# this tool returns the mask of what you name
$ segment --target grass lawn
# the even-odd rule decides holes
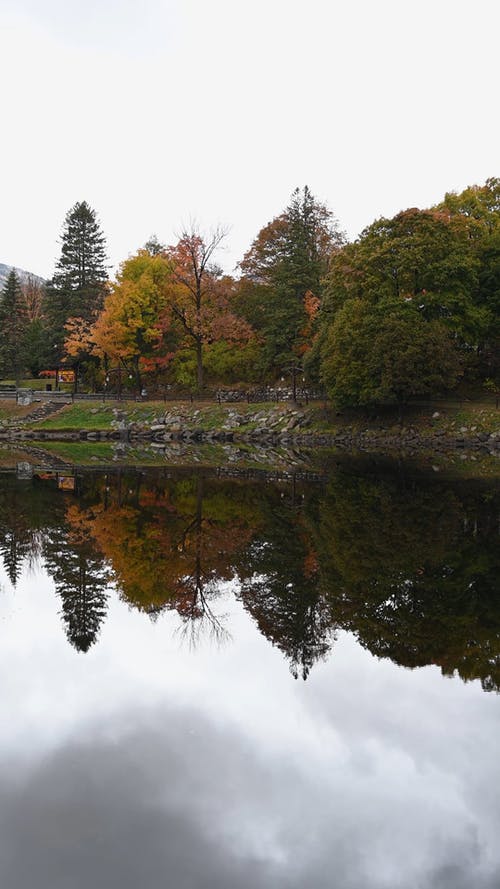
[[[128,422],[147,426],[155,422],[161,422],[167,411],[171,416],[178,415],[200,429],[217,429],[222,427],[230,413],[237,413],[241,416],[252,415],[260,411],[277,411],[289,409],[290,405],[261,404],[242,404],[220,405],[216,403],[197,402],[168,402],[166,405],[163,401],[138,403],[130,402],[119,402],[85,401],[67,405],[52,416],[33,425],[38,429],[52,429],[73,431],[82,429],[103,430],[109,429],[120,419],[124,419]]]
[[[122,417],[126,417],[127,422],[151,423],[155,418],[163,415],[165,408],[163,402],[151,402],[140,404],[121,402],[102,403],[98,401],[85,401],[67,405],[51,417],[34,424],[37,429],[51,429],[75,431],[82,429],[101,430],[107,430]]]
[[[104,402],[98,400],[70,403],[45,420],[33,423],[33,429],[76,431],[83,429],[98,431],[112,429],[120,420],[146,427],[162,422],[166,412],[172,418],[179,416],[181,426],[206,431],[230,430],[248,432],[265,425],[267,416],[274,431],[283,431],[290,419],[291,411],[307,415],[307,424],[301,426],[301,431],[320,433],[335,432],[347,428],[353,431],[370,428],[398,430],[400,423],[395,408],[381,408],[372,412],[357,410],[336,411],[333,407],[316,402],[307,406],[282,403],[249,404],[245,403],[223,404],[212,402],[125,402]],[[498,429],[500,424],[500,411],[490,402],[485,400],[478,402],[431,402],[408,406],[404,411],[402,423],[404,427],[410,426],[432,435],[439,428],[450,434],[459,434],[462,427],[473,433]],[[32,408],[17,408],[12,402],[4,401],[9,418],[28,414]]]

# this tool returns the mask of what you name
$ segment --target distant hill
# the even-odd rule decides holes
[[[27,278],[31,278],[41,285],[45,282],[43,278],[25,270],[14,267],[17,274],[21,281],[25,281]],[[2,289],[13,266],[0,263],[0,289]]]

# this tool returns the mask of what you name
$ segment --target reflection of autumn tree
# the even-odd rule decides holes
[[[244,554],[240,568],[243,577],[241,595],[245,607],[255,619],[261,632],[286,655],[289,661],[292,675],[306,679],[314,663],[328,655],[333,637],[332,623],[329,602],[318,588],[318,561],[309,534],[304,526],[301,503],[288,493],[284,500],[267,496],[268,506],[268,522]]]
[[[62,615],[69,641],[77,650],[86,652],[96,640],[107,611],[109,572],[106,567],[102,555],[88,535],[86,523],[81,518],[82,514],[75,504],[68,507],[66,515],[66,523],[53,530],[44,542],[44,553],[46,566],[54,581],[56,590],[62,601]]]
[[[356,634],[360,642],[373,653],[409,667],[437,664],[447,676],[457,670],[463,679],[480,678],[485,688],[500,688],[500,603],[496,581],[498,570],[497,507],[491,499],[456,491],[449,486],[361,476],[355,478],[344,475],[334,479],[311,526],[321,562],[321,585],[330,598],[336,624]]]
[[[314,662],[328,654],[336,627],[352,632],[371,653],[411,668],[436,663],[447,676],[457,671],[463,679],[480,679],[485,689],[500,689],[500,601],[498,587],[498,497],[478,483],[444,480],[419,474],[407,475],[392,464],[387,472],[371,460],[369,467],[336,467],[327,485],[219,480],[204,473],[166,472],[85,473],[78,480],[75,494],[62,493],[50,479],[19,480],[10,475],[0,479],[0,552],[13,582],[23,565],[42,554],[62,602],[63,619],[70,642],[85,651],[96,639],[106,613],[110,568],[123,601],[153,616],[165,609],[177,610],[186,633],[196,636],[201,627],[221,635],[220,596],[224,580],[241,579],[240,599],[262,633],[288,658],[294,676],[307,676]]]
[[[233,554],[246,545],[251,535],[255,520],[250,504],[240,503],[212,483],[199,477],[160,485],[142,482],[137,486],[122,482],[110,491],[107,502],[87,512],[84,518],[88,523],[88,529],[113,567],[118,585],[124,600],[154,616],[165,608],[176,609],[187,627],[200,629],[204,625],[219,636],[222,630],[221,624],[212,607],[212,603],[219,594],[220,582],[234,577]]]

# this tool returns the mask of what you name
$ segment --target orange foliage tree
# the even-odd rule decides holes
[[[172,263],[162,254],[153,255],[146,249],[142,249],[122,264],[115,283],[111,287],[102,312],[92,327],[90,337],[96,351],[107,359],[122,365],[133,375],[138,389],[142,387],[141,370],[153,370],[167,366],[173,354],[175,334],[167,322],[172,283]]]
[[[183,232],[177,244],[169,248],[168,255],[173,265],[173,285],[171,297],[171,314],[180,324],[188,342],[195,353],[196,365],[196,383],[198,391],[203,388],[204,376],[204,346],[219,341],[234,344],[248,341],[252,334],[250,324],[235,315],[231,305],[232,279],[222,276],[222,270],[212,261],[227,232],[219,226],[206,237],[193,224],[190,229]]]

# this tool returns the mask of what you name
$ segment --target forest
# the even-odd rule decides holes
[[[333,212],[306,187],[294,191],[282,213],[264,225],[231,275],[217,263],[229,231],[219,226],[204,232],[193,222],[171,246],[154,236],[121,264],[114,280],[109,280],[106,240],[96,213],[85,201],[74,205],[65,216],[60,250],[52,280],[22,279],[12,270],[0,295],[0,376],[3,380],[44,379],[63,369],[73,371],[75,390],[119,392],[125,389],[161,393],[169,389],[199,393],[211,386],[252,387],[301,380],[305,386],[319,388],[339,406],[367,407],[380,404],[403,405],[414,397],[440,395],[467,384],[472,390],[498,393],[500,373],[500,178],[489,178],[485,183],[447,194],[441,202],[427,209],[411,208],[372,223],[350,243]]]

